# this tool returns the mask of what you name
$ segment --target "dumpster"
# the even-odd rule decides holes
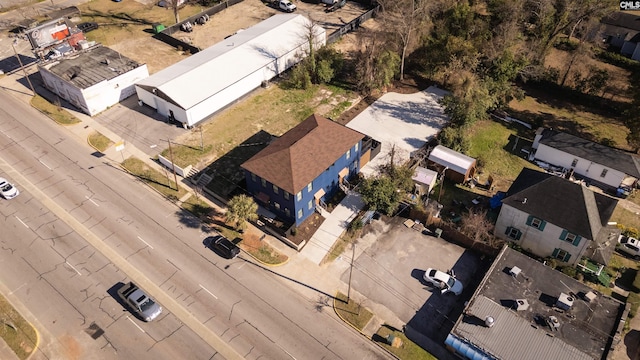
[[[153,26],[153,30],[154,34],[157,34],[161,32],[165,29],[165,26],[162,24],[158,23],[154,23]]]
[[[434,234],[435,232],[435,237],[440,238],[441,238],[441,237],[443,230],[439,228],[437,228],[436,230],[435,228]]]

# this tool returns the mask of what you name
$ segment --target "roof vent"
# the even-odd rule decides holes
[[[523,311],[528,309],[529,305],[528,301],[525,299],[516,299],[515,302],[515,307],[517,311]]]
[[[516,278],[521,273],[521,269],[516,266],[513,266],[510,271],[510,275]]]
[[[594,291],[590,291],[585,294],[584,295],[584,299],[589,302],[593,302],[596,299],[597,295]]]
[[[110,64],[110,60],[107,58],[103,60],[102,63],[106,65],[109,65]]]
[[[527,202],[527,198],[526,197],[522,200],[522,204],[526,204]]]
[[[551,329],[555,331],[559,329],[560,325],[558,318],[554,316],[549,316],[548,320],[548,324]]]
[[[485,319],[485,325],[489,328],[493,327],[495,325],[495,321],[493,317],[489,316],[488,315]]]
[[[556,307],[557,307],[563,310],[568,310],[572,306],[575,299],[571,296],[564,293],[561,293],[556,303]]]

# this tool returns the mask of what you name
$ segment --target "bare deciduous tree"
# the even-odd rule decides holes
[[[399,79],[403,81],[404,73],[404,66],[407,55],[411,52],[411,48],[416,41],[420,36],[428,31],[431,24],[430,19],[430,11],[440,2],[425,0],[379,0],[382,8],[382,20],[388,30],[396,35],[399,40],[400,63],[400,68]]]
[[[478,211],[473,209],[462,215],[460,226],[460,231],[467,236],[476,242],[484,243],[494,247],[500,246],[502,242],[494,237],[492,232],[494,227],[493,223],[488,219],[486,210]]]

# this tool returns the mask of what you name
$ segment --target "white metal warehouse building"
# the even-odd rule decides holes
[[[301,15],[291,14],[279,14],[261,22],[179,62],[136,83],[136,90],[139,100],[158,111],[158,113],[181,122],[186,127],[191,127],[260,86],[264,81],[268,81],[298,63],[309,51],[306,37],[309,32],[310,20]],[[315,49],[326,44],[326,32],[323,28],[315,26]]]

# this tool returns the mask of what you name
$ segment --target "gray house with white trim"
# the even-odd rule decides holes
[[[608,226],[608,222],[617,204],[617,200],[608,196],[594,192],[586,187],[563,178],[529,169],[523,169],[510,188],[502,202],[502,206],[494,230],[495,236],[516,243],[526,250],[543,258],[552,257],[565,264],[574,265],[584,256],[602,264],[607,264],[614,250],[620,230],[612,226]]]

